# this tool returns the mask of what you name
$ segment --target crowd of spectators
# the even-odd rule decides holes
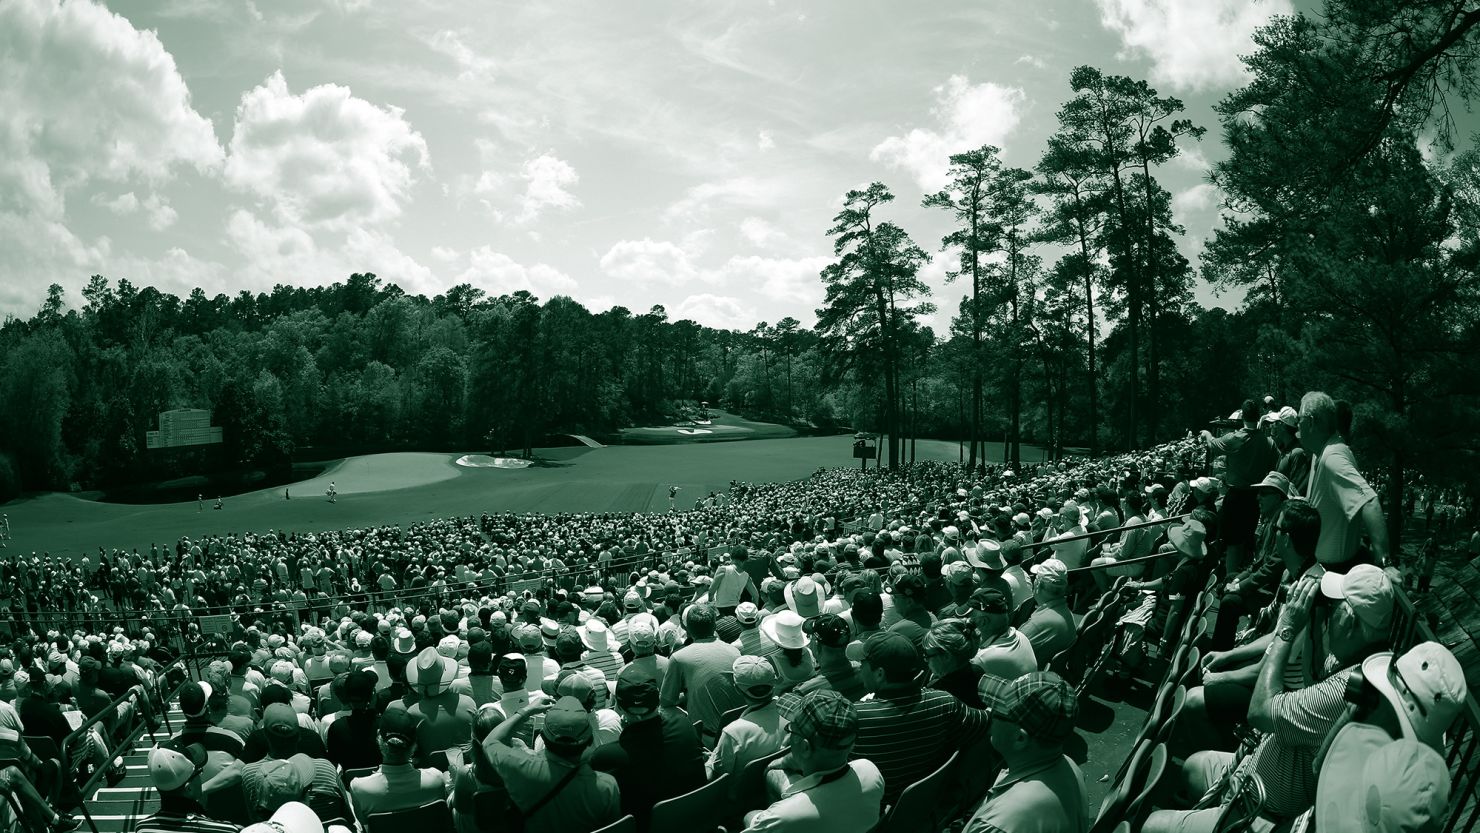
[[[1263,783],[1262,819],[1283,822],[1317,806],[1322,742],[1352,722],[1436,749],[1468,694],[1450,651],[1428,642],[1394,660],[1388,646],[1396,583],[1380,505],[1341,436],[1334,401],[1311,392],[1298,408],[1245,403],[1233,432],[1194,436],[1139,453],[1013,469],[929,463],[888,470],[821,470],[802,482],[733,485],[726,499],[693,511],[646,514],[492,515],[323,533],[233,533],[67,563],[43,556],[5,562],[13,643],[0,667],[0,728],[12,711],[25,734],[37,734],[41,705],[90,717],[112,694],[152,681],[154,660],[194,656],[199,670],[178,694],[186,725],[148,760],[163,806],[140,830],[237,829],[182,826],[238,793],[248,823],[362,825],[370,815],[445,801],[459,833],[501,829],[499,819],[519,818],[524,831],[591,831],[630,813],[644,830],[655,806],[767,758],[766,795],[731,830],[868,831],[909,787],[958,755],[950,797],[966,832],[1084,831],[1093,817],[1079,767],[1063,750],[1075,731],[1078,693],[1053,670],[1077,642],[1077,613],[1105,590],[1135,597],[1116,627],[1116,663],[1127,676],[1172,646],[1190,602],[1211,581],[1222,597],[1174,744],[1183,778],[1146,830],[1207,830],[1246,782]],[[68,625],[50,628],[40,599],[58,601]],[[202,616],[224,616],[224,627],[201,628]]]

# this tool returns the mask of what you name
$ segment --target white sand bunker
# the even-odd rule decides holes
[[[712,434],[714,431],[707,429],[683,428],[677,428],[677,432],[683,435],[690,436]]]
[[[530,460],[516,458],[496,457],[485,455],[463,455],[456,460],[457,465],[466,467],[487,468],[520,469],[527,468],[533,464]]]

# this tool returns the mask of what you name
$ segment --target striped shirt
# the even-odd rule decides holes
[[[876,765],[885,778],[885,803],[891,803],[909,786],[934,771],[957,749],[969,745],[986,735],[988,712],[969,707],[947,692],[931,689],[921,689],[911,684],[889,685],[869,699],[856,704],[858,716],[858,735],[851,755],[852,759],[867,759]]]
[[[1244,764],[1260,776],[1266,791],[1265,811],[1275,816],[1289,819],[1313,806],[1316,786],[1313,764],[1316,754],[1329,731],[1346,712],[1345,692],[1351,667],[1309,687],[1277,695],[1271,699],[1269,708],[1274,722],[1274,729]]]
[[[778,653],[779,649],[756,627],[742,630],[739,639],[731,643],[739,650],[742,655],[765,657]]]
[[[615,682],[624,662],[618,653],[611,651],[586,651],[581,658],[586,665],[598,669],[610,681]]]
[[[237,824],[212,819],[206,816],[202,807],[190,801],[187,808],[173,807],[168,809],[162,808],[157,812],[140,820],[134,828],[135,833],[237,833],[242,829]]]

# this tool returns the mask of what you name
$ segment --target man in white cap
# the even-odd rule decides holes
[[[139,821],[134,828],[135,833],[238,833],[239,825],[210,818],[202,803],[201,774],[207,762],[207,750],[196,744],[180,744],[172,740],[152,748],[148,755],[147,765],[151,781],[159,795],[160,807],[155,813]]]
[[[1258,774],[1266,791],[1261,813],[1273,821],[1289,820],[1308,810],[1316,797],[1313,761],[1327,735],[1347,714],[1346,696],[1351,675],[1366,658],[1384,646],[1391,628],[1395,589],[1383,571],[1370,565],[1359,565],[1346,575],[1326,573],[1320,582],[1304,578],[1282,609],[1273,640],[1261,668],[1248,711],[1249,725],[1266,733],[1257,750],[1240,764],[1241,771]],[[1324,664],[1342,670],[1304,688],[1288,688],[1285,671],[1292,647],[1304,634],[1318,595],[1337,603],[1326,618],[1325,641],[1331,659]],[[1199,795],[1220,782],[1235,763],[1235,754],[1216,750],[1195,752],[1183,767],[1191,794]],[[1151,815],[1143,829],[1147,833],[1213,831],[1222,808],[1216,807],[1197,811],[1159,811]]]
[[[745,710],[721,730],[718,742],[706,761],[706,769],[710,780],[722,774],[736,775],[751,761],[773,753],[785,745],[787,720],[782,715],[775,698],[775,689],[781,682],[776,668],[770,659],[751,655],[742,655],[733,663],[734,685],[745,699]]]
[[[1405,738],[1396,741],[1376,728],[1355,723],[1342,730],[1333,743],[1320,772],[1314,818],[1317,831],[1369,831],[1373,833],[1439,833],[1448,818],[1451,778],[1443,756],[1425,743]]]
[[[1034,656],[1049,662],[1059,653],[1071,646],[1077,637],[1075,621],[1067,603],[1068,580],[1066,566],[1060,561],[1051,558],[1030,568],[1034,578],[1034,596],[1036,603],[1033,612],[1019,630],[1032,644]]]

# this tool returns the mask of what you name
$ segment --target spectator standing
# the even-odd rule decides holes
[[[1316,552],[1317,560],[1328,569],[1343,571],[1356,559],[1363,532],[1370,538],[1373,564],[1386,565],[1389,554],[1389,541],[1385,522],[1377,495],[1359,471],[1351,450],[1338,431],[1336,403],[1326,393],[1311,391],[1302,398],[1300,417],[1300,442],[1313,458],[1307,499],[1321,516],[1321,535]]]
[[[1261,429],[1262,414],[1259,405],[1252,399],[1245,399],[1240,410],[1241,428],[1216,438],[1205,429],[1200,434],[1213,458],[1224,457],[1226,464],[1224,482],[1226,491],[1219,509],[1218,526],[1220,536],[1225,543],[1225,575],[1231,575],[1244,567],[1254,548],[1259,509],[1255,488],[1279,463],[1279,454],[1271,437]]]

